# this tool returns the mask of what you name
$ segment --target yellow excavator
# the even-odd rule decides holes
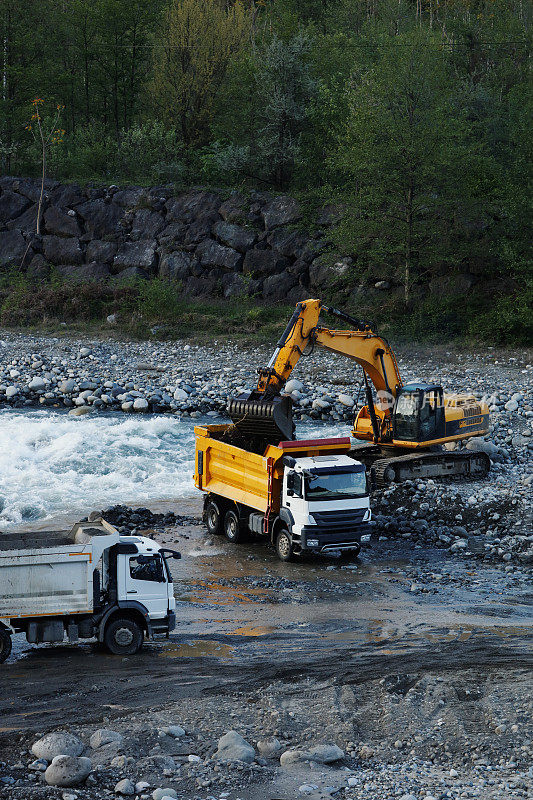
[[[291,398],[281,393],[300,357],[310,354],[317,345],[336,353],[344,354],[362,367],[366,393],[366,404],[355,417],[352,435],[358,442],[353,443],[352,455],[372,467],[375,483],[379,486],[414,478],[447,477],[480,478],[486,476],[490,468],[490,460],[486,452],[444,449],[443,445],[488,433],[489,414],[488,405],[471,395],[455,394],[445,395],[441,386],[420,382],[403,384],[394,353],[386,340],[373,332],[371,325],[360,321],[337,309],[323,305],[320,300],[310,299],[298,304],[267,366],[258,370],[259,377],[256,389],[230,401],[228,411],[238,434],[246,439],[249,445],[261,453],[265,444],[294,439]],[[326,312],[352,326],[347,330],[334,330],[319,325],[320,312]],[[375,401],[369,379],[375,388]]]

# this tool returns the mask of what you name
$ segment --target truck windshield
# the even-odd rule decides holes
[[[364,470],[360,471],[356,471],[307,475],[305,479],[306,497],[309,501],[316,500],[325,500],[344,499],[356,497],[362,497],[367,495],[366,474]]]

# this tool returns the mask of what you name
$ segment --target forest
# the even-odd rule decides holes
[[[310,212],[327,201],[342,210],[331,234],[334,250],[352,256],[361,275],[385,274],[403,286],[403,301],[407,307],[431,278],[469,272],[483,279],[485,323],[524,330],[531,300],[531,85],[530,30],[531,4],[518,0],[179,0],[0,0],[2,83],[0,91],[0,165],[2,174],[32,176],[40,173],[41,153],[35,115],[47,134],[47,175],[63,181],[150,185],[209,186],[225,190],[261,190],[294,194]]]

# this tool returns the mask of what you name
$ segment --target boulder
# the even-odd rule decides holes
[[[272,248],[280,253],[284,256],[297,259],[301,257],[308,240],[306,235],[300,231],[288,230],[285,228],[277,228],[268,235],[267,240]]]
[[[247,285],[243,276],[239,273],[228,273],[223,276],[221,280],[224,298],[228,298],[241,297],[247,293]]]
[[[219,218],[218,213],[213,211],[211,211],[199,215],[187,228],[184,239],[185,245],[191,246],[200,244],[205,239],[209,237],[213,226]]]
[[[471,437],[466,444],[466,449],[477,451],[481,451],[491,456],[499,454],[499,449],[493,442],[485,440],[481,437]]]
[[[217,280],[211,277],[200,277],[192,276],[187,279],[184,288],[185,293],[191,296],[208,296],[218,294],[217,289]]]
[[[132,187],[127,189],[116,191],[113,195],[113,203],[125,208],[134,208],[138,206],[141,201],[145,198],[147,190],[141,187]]]
[[[164,254],[161,258],[159,265],[159,276],[165,278],[176,280],[183,280],[190,275],[192,266],[195,260],[192,254],[182,251],[177,251],[170,253]]]
[[[158,213],[146,208],[136,210],[132,223],[131,234],[131,239],[151,238],[155,238],[158,233],[162,230],[165,224],[163,217]]]
[[[92,734],[89,741],[92,748],[96,749],[113,742],[119,743],[121,746],[123,742],[123,736],[118,732],[108,729],[102,728],[104,729],[99,729]]]
[[[77,207],[77,213],[84,219],[87,232],[92,238],[99,239],[110,239],[116,237],[120,231],[120,223],[124,215],[124,210],[115,203],[106,202],[104,199],[94,199],[86,202]]]
[[[79,237],[82,233],[75,214],[69,214],[67,211],[56,206],[51,206],[44,212],[44,221],[46,232],[49,234],[65,237]]]
[[[184,244],[186,231],[188,226],[184,223],[180,222],[173,222],[165,226],[157,237],[160,244],[167,249],[173,249],[176,245],[180,245]]]
[[[20,216],[28,207],[30,204],[30,200],[18,193],[8,190],[4,190],[0,197],[0,225],[6,223],[10,220]]]
[[[175,789],[171,788],[157,788],[152,792],[152,796],[153,800],[164,800],[164,798],[177,798],[177,793]]]
[[[76,238],[66,238],[48,235],[43,237],[43,249],[44,255],[47,261],[55,265],[74,265],[83,263],[83,253],[81,249],[79,240]]]
[[[62,787],[69,787],[81,784],[88,776],[92,769],[91,759],[83,757],[79,758],[68,755],[58,755],[53,760],[44,773],[45,780],[48,785]]]
[[[334,762],[344,758],[345,754],[343,750],[334,744],[320,744],[310,748],[309,752],[312,761],[326,764]]]
[[[10,230],[15,230],[31,234],[36,234],[38,205],[34,204],[27,208],[23,214],[8,222],[6,227]],[[41,222],[43,219],[43,208],[41,208]]]
[[[349,275],[353,268],[353,261],[350,257],[339,258],[333,262],[320,256],[312,262],[309,269],[309,279],[311,287],[328,287],[336,285]]]
[[[295,287],[298,282],[296,277],[284,271],[283,273],[269,276],[264,280],[262,293],[265,300],[272,303],[286,302],[288,293],[291,289]]]
[[[42,758],[49,762],[59,755],[78,756],[83,752],[84,746],[81,740],[77,737],[65,731],[50,732],[32,744],[31,751],[37,758]]]
[[[126,242],[121,246],[113,260],[112,272],[119,273],[128,268],[137,267],[150,270],[154,266],[155,262],[156,244],[155,240],[140,240],[133,242]]]
[[[237,193],[234,193],[219,207],[218,212],[224,221],[231,223],[241,221],[246,216],[246,199]]]
[[[178,221],[190,223],[195,222],[201,215],[211,212],[217,212],[221,204],[220,196],[212,192],[201,190],[192,190],[177,198],[172,198],[166,203],[167,215],[167,222]]]
[[[0,232],[0,267],[13,266],[20,266],[28,245],[20,232],[15,230]]]
[[[266,231],[283,225],[292,224],[301,219],[301,212],[299,204],[295,199],[289,196],[281,195],[274,198],[263,208],[261,213]]]
[[[111,276],[108,267],[103,264],[99,264],[93,261],[89,264],[73,265],[61,265],[57,267],[57,272],[63,279],[74,282],[81,283],[106,280]]]
[[[202,266],[210,268],[217,267],[228,270],[238,271],[242,263],[242,257],[239,253],[232,249],[219,244],[211,239],[206,239],[200,243],[196,249],[196,254],[199,259]]]
[[[136,791],[135,785],[130,779],[124,778],[117,783],[114,788],[114,793],[124,796],[131,796],[135,795]]]
[[[257,239],[257,233],[252,229],[237,225],[224,221],[217,221],[213,227],[212,232],[221,243],[239,252],[244,253],[254,245]]]
[[[276,737],[272,737],[264,740],[257,741],[257,748],[261,756],[265,758],[272,758],[278,755],[278,754],[281,749],[281,743]]]
[[[292,748],[283,752],[280,757],[280,764],[283,766],[288,766],[293,764],[297,764],[302,762],[311,760],[310,752],[296,748]]]
[[[255,248],[246,253],[243,266],[243,272],[254,277],[264,276],[282,272],[288,266],[288,262],[282,257],[274,251]]]
[[[242,736],[235,731],[231,730],[219,739],[216,757],[217,759],[227,761],[242,761],[246,763],[252,763],[255,759],[255,750]]]
[[[71,208],[81,204],[87,199],[81,187],[75,184],[69,184],[65,185],[62,185],[50,192],[50,203],[65,208]]]
[[[112,262],[117,250],[118,246],[115,242],[103,241],[95,239],[89,242],[87,247],[86,256],[87,262],[95,262],[108,264]]]

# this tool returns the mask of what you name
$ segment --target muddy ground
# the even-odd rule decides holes
[[[198,500],[180,504],[181,525],[152,533],[155,539],[180,548],[184,559],[173,563],[178,625],[170,637],[147,645],[141,655],[125,658],[108,655],[93,644],[31,647],[17,636],[13,656],[3,667],[0,706],[0,798],[115,798],[115,784],[124,778],[148,783],[133,794],[148,798],[157,787],[172,787],[179,799],[290,800],[297,797],[383,800],[465,798],[488,800],[531,797],[533,777],[531,575],[529,566],[491,565],[399,539],[373,540],[356,562],[314,557],[288,564],[279,563],[271,549],[257,540],[238,545],[207,536],[200,522]],[[100,727],[120,732],[125,739],[119,748],[87,750],[95,767],[85,786],[66,790],[45,786],[41,772],[28,768],[35,758],[28,750],[40,734],[65,728],[85,741]],[[214,758],[218,738],[233,729],[257,749],[255,763],[221,763]],[[304,759],[281,767],[279,755],[292,747],[305,750],[320,743],[338,744],[345,756],[328,765]],[[275,753],[262,757],[257,741],[276,738]],[[167,725],[180,725],[186,733],[177,739],[163,732]]]

